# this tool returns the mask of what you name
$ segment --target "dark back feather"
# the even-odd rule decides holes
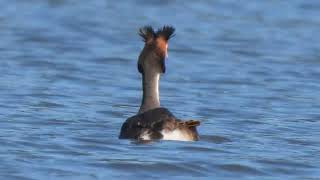
[[[148,131],[152,139],[160,139],[162,138],[162,134],[160,132],[163,128],[166,122],[170,121],[171,120],[176,118],[174,116],[168,109],[164,108],[156,108],[140,114],[128,118],[122,126],[121,131],[119,137],[121,139],[139,139],[140,135],[144,133],[146,131]]]

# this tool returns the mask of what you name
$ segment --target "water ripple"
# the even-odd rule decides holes
[[[265,173],[261,171],[260,171],[257,169],[249,166],[238,164],[225,164],[221,165],[218,165],[217,167],[222,169],[223,170],[231,172],[237,172],[237,173],[260,175],[264,175]]]
[[[16,1],[2,0],[0,4],[1,39],[0,82],[0,179],[215,179],[320,179],[319,149],[320,115],[319,47],[320,37],[316,35],[319,30],[319,4],[318,0],[281,2],[252,0],[249,4],[233,1],[160,1],[100,1],[96,0],[81,2],[68,0]],[[176,36],[169,41],[168,52],[169,58],[166,62],[167,72],[161,76],[160,86],[161,104],[181,119],[189,118],[202,120],[199,127],[200,141],[194,142],[157,141],[140,142],[127,140],[118,140],[119,131],[124,120],[137,112],[141,101],[141,74],[137,72],[136,61],[144,44],[137,34],[138,27],[150,24],[158,27],[168,23],[176,27]]]

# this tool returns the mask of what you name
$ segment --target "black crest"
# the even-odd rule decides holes
[[[156,33],[155,32],[151,26],[145,26],[139,29],[139,34],[143,39],[144,42],[148,42],[156,37]]]
[[[160,37],[160,36],[164,38],[167,41],[174,36],[174,34],[175,28],[171,26],[163,26],[162,28],[158,29],[158,31],[156,33],[156,37]]]
[[[174,36],[174,34],[175,28],[171,26],[164,26],[161,28],[160,28],[155,32],[153,28],[150,26],[145,26],[139,29],[139,34],[143,39],[144,42],[150,42],[150,40],[157,39],[155,38],[162,37],[167,41]]]

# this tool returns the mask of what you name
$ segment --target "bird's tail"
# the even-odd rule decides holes
[[[195,127],[200,125],[200,121],[194,120],[190,120],[181,122],[179,123],[188,127]]]

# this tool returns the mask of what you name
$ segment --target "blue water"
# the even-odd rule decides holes
[[[32,0],[0,0],[0,179],[38,180],[49,179],[220,179],[280,179],[315,180],[320,178],[320,0],[265,1],[256,0],[244,1],[227,0],[181,1],[155,0],[120,1]],[[168,108],[179,118],[201,120],[199,129],[201,140],[197,142],[158,142],[143,144],[117,138],[122,123],[137,112],[141,99],[140,75],[137,71],[136,61],[143,44],[137,33],[138,28],[148,24],[159,27],[165,24],[176,26],[176,36],[170,41],[166,75],[161,77],[160,90],[162,105]]]

